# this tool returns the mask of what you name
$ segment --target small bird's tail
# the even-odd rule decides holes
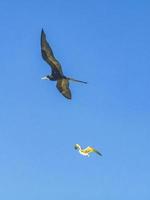
[[[82,83],[87,84],[87,82],[82,81],[71,78],[67,77],[67,79],[75,82],[79,82]]]
[[[101,156],[103,155],[98,151],[94,149],[94,152]]]

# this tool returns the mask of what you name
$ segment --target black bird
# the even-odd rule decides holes
[[[57,86],[56,84],[57,89],[61,92],[63,96],[69,99],[71,99],[71,92],[69,88],[69,80],[71,80],[77,82],[83,83],[87,83],[87,82],[76,80],[72,78],[68,77],[66,77],[63,73],[61,66],[61,65],[55,57],[53,53],[51,48],[46,39],[46,35],[42,28],[41,35],[41,51],[43,59],[50,65],[52,70],[51,75],[44,76],[42,79],[48,80],[57,81]]]

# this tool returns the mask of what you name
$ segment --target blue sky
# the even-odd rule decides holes
[[[150,77],[150,59],[149,55],[150,49],[150,2],[130,0],[124,1],[75,0],[19,1],[10,1],[6,0],[0,2],[0,33],[1,37],[0,60],[1,71],[0,86],[0,199],[7,200],[41,200],[45,199],[86,200],[91,199],[100,200],[124,200],[129,199],[150,200],[150,159],[149,155],[150,149]],[[68,102],[57,90],[54,82],[42,81],[41,77],[48,74],[50,67],[41,59],[40,44],[40,33],[43,26],[55,55],[62,65],[64,73],[77,79],[88,81],[88,85],[69,83],[74,98]],[[93,154],[90,158],[82,157],[73,149],[75,142],[85,147],[90,144],[102,152],[103,158]]]

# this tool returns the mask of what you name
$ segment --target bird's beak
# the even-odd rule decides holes
[[[40,79],[44,80],[50,80],[46,77],[48,76],[45,76]]]

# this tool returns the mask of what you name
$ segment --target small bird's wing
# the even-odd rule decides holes
[[[57,89],[61,92],[63,96],[69,99],[71,99],[71,92],[69,88],[69,80],[67,79],[60,79],[58,80],[57,81],[57,86],[56,84]]]
[[[92,147],[88,146],[85,150],[84,148],[84,153],[89,153],[93,152],[97,153],[97,154],[102,156],[102,154],[98,151]]]
[[[53,70],[56,74],[57,73],[61,76],[63,76],[63,74],[62,70],[61,65],[56,59],[54,56],[54,55],[51,48],[46,39],[46,35],[44,31],[43,30],[42,28],[41,37],[41,51],[43,59],[51,66],[52,70],[53,73]]]

